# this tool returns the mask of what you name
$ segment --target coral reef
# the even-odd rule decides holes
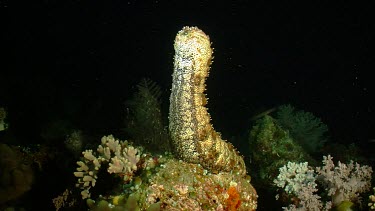
[[[255,210],[257,206],[257,195],[255,190],[250,183],[250,177],[244,177],[238,174],[233,174],[229,172],[221,172],[217,174],[213,174],[204,168],[199,164],[188,163],[177,159],[168,154],[164,156],[152,156],[146,152],[138,153],[130,149],[137,149],[128,144],[124,145],[125,142],[114,139],[113,136],[103,137],[102,143],[98,148],[98,154],[87,149],[83,154],[83,161],[77,162],[79,166],[78,171],[74,173],[78,178],[77,186],[82,189],[81,196],[85,199],[90,210],[107,210],[111,209],[118,210],[192,210]],[[111,190],[109,195],[101,196],[95,200],[91,199],[91,188],[96,185],[98,178],[98,172],[103,164],[110,162],[107,169],[107,173],[114,173],[124,178],[116,187],[122,187],[122,191]],[[114,153],[120,151],[126,152],[122,154]],[[134,162],[127,162],[133,159]],[[125,161],[123,157],[128,157]]]
[[[318,211],[323,209],[327,210],[331,208],[332,204],[328,203],[324,205],[321,201],[321,197],[315,193],[318,191],[315,172],[309,167],[307,162],[301,163],[288,162],[288,164],[280,168],[280,173],[274,181],[274,183],[277,187],[281,187],[288,195],[295,196],[299,199],[298,200],[291,198],[295,201],[297,201],[298,205],[293,204],[288,207],[284,207],[284,210],[314,210]],[[280,195],[276,195],[276,199],[278,199]]]
[[[142,149],[131,146],[127,141],[120,141],[111,136],[104,136],[96,152],[89,150],[84,151],[82,160],[76,163],[80,166],[74,174],[78,178],[77,187],[80,187],[82,198],[86,200],[87,206],[92,210],[184,210],[247,210],[255,210],[257,206],[257,194],[250,182],[250,176],[246,175],[246,169],[243,158],[238,153],[231,144],[221,139],[220,134],[214,130],[210,122],[210,117],[205,106],[204,85],[208,72],[212,51],[208,37],[200,29],[193,27],[184,27],[177,35],[175,43],[176,52],[169,118],[170,123],[169,127],[173,142],[179,157],[184,160],[179,160],[168,154],[154,156]],[[96,200],[91,199],[91,188],[95,186],[100,168],[108,162],[107,173],[119,175],[123,180],[115,187],[122,187],[122,191],[111,190],[110,194],[102,195]],[[146,82],[140,86],[140,94],[150,95],[148,86],[151,82]],[[132,101],[138,105],[145,103],[151,97],[143,95],[146,99],[140,99],[144,102]],[[148,115],[154,112],[140,111],[140,115]],[[146,136],[156,135],[152,133]],[[141,121],[151,120],[148,118]]]
[[[161,167],[158,172],[149,178],[147,188],[140,188],[135,194],[139,194],[140,201],[140,206],[143,210],[152,204],[160,202],[161,210],[239,210],[255,210],[257,206],[257,196],[255,190],[251,185],[249,180],[239,175],[233,174],[226,172],[222,172],[218,174],[211,174],[199,164],[188,163],[174,159],[168,159]]]
[[[78,166],[77,170],[74,174],[78,179],[76,186],[82,188],[81,194],[83,199],[90,197],[90,191],[91,187],[94,187],[98,178],[97,174],[99,170],[103,163],[109,163],[109,166],[107,170],[109,174],[113,173],[121,175],[124,181],[128,181],[132,179],[133,172],[137,170],[137,164],[140,159],[140,152],[141,150],[129,145],[127,141],[121,141],[117,140],[111,135],[107,136],[104,136],[101,141],[101,145],[98,146],[96,153],[91,150],[87,150],[82,152],[83,156],[82,161],[77,162]]]
[[[195,27],[185,27],[176,35],[174,46],[175,50],[173,80],[170,99],[169,124],[169,128],[173,144],[179,157],[188,162],[200,164],[213,172],[219,172],[224,171],[229,172],[233,171],[242,175],[246,175],[246,167],[243,159],[232,145],[221,138],[220,133],[216,132],[210,122],[210,116],[205,105],[208,103],[205,95],[205,81],[209,73],[213,50],[210,45],[210,39],[203,31]]]
[[[335,166],[333,162],[332,158],[329,154],[328,156],[323,156],[323,166],[315,168],[315,170],[306,163],[298,163],[290,162],[286,165],[280,168],[280,173],[274,181],[275,186],[282,188],[291,198],[295,197],[299,200],[294,200],[294,203],[283,209],[285,210],[327,210],[333,207],[345,207],[350,206],[354,203],[361,204],[359,194],[370,190],[371,184],[371,180],[372,168],[365,165],[362,166],[357,163],[350,162],[349,164],[344,164],[340,162]],[[325,189],[324,193],[321,192]]]
[[[324,185],[325,190],[328,192],[328,196],[332,196],[332,201],[334,205],[339,205],[341,202],[346,201],[358,202],[360,199],[359,194],[370,190],[371,187],[372,169],[370,166],[365,165],[361,165],[352,161],[347,164],[339,162],[335,165],[330,155],[323,157],[323,167],[317,167],[316,171],[319,176],[319,181],[321,181]]]
[[[320,119],[316,117],[311,113],[300,110],[296,111],[294,107],[290,105],[283,105],[278,108],[275,119],[277,120],[279,125],[285,130],[288,131],[293,140],[301,146],[306,152],[311,154],[315,153],[321,149],[327,139],[325,135],[328,131],[328,127]]]
[[[301,162],[306,160],[312,162],[313,159],[304,151],[302,147],[295,143],[287,131],[283,130],[278,124],[277,121],[270,116],[267,115],[257,121],[255,126],[251,129],[249,139],[250,147],[253,152],[251,157],[254,162],[253,167],[258,170],[255,171],[261,179],[257,182],[263,186],[265,185],[269,186],[276,177],[278,173],[278,169],[286,163],[290,161],[293,162]]]

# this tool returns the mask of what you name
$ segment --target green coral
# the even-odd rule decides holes
[[[323,146],[326,141],[326,135],[328,128],[319,118],[315,117],[312,113],[303,111],[296,111],[294,107],[290,105],[281,105],[276,114],[276,119],[281,127],[285,130],[289,131],[290,136],[307,152],[312,154],[317,152]]]
[[[250,145],[253,153],[252,155],[252,159],[259,171],[258,172],[262,182],[269,185],[278,174],[278,169],[282,166],[289,161],[295,161],[312,160],[308,154],[304,151],[302,147],[295,143],[287,131],[283,130],[278,124],[276,120],[270,116],[267,115],[262,118],[258,120],[255,125],[250,132]]]

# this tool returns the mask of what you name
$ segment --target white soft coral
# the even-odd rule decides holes
[[[359,164],[352,161],[348,164],[338,162],[337,166],[335,166],[332,159],[334,159],[329,155],[323,157],[323,162],[324,166],[315,168],[318,174],[318,178],[322,183],[327,191],[329,196],[332,196],[332,201],[335,206],[346,200],[354,202],[359,200],[359,194],[370,190],[371,186],[372,167],[364,165],[362,166]]]
[[[279,169],[280,173],[274,181],[275,185],[283,189],[287,193],[297,197],[300,201],[298,205],[291,205],[283,210],[327,210],[331,208],[331,206],[336,206],[345,201],[360,202],[359,194],[370,190],[371,186],[372,167],[364,165],[362,166],[351,161],[349,164],[338,162],[337,167],[333,162],[332,157],[329,155],[323,157],[323,167],[317,167],[314,172],[313,167],[309,167],[307,163],[299,163],[299,164],[291,162]],[[320,196],[316,194],[317,190],[317,182],[323,186],[328,196],[332,197],[332,201],[324,202],[326,203],[321,202]]]

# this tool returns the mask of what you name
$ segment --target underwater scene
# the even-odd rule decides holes
[[[375,55],[370,43],[374,41],[375,33],[371,8],[366,5],[293,4],[237,1],[85,1],[81,0],[48,1],[16,3],[9,1],[0,1],[3,18],[3,54],[0,79],[0,211],[27,211],[31,210],[154,211],[212,210],[216,211],[287,210],[313,211],[328,210],[340,211],[375,210],[375,158],[373,150],[375,146],[375,109],[372,71],[375,67]]]

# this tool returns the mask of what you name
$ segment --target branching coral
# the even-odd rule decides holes
[[[288,162],[288,164],[280,168],[280,173],[276,179],[274,180],[274,184],[279,187],[283,188],[286,193],[298,197],[299,201],[298,205],[291,204],[288,208],[284,207],[284,210],[314,210],[318,211],[323,208],[323,204],[320,200],[321,197],[315,193],[318,191],[316,181],[316,176],[313,170],[309,167],[307,162],[301,163]],[[324,206],[326,210],[330,207],[330,203]],[[275,196],[278,200],[279,195]]]
[[[332,200],[335,205],[337,205],[346,200],[348,201],[357,202],[359,199],[359,194],[370,190],[371,186],[371,182],[372,168],[366,165],[361,166],[361,165],[352,161],[348,165],[340,162],[335,166],[332,159],[334,159],[329,155],[324,157],[323,162],[324,166],[320,167],[317,167],[316,171],[319,175],[318,178],[324,185],[327,192],[329,196],[332,196]]]
[[[82,161],[77,162],[78,165],[77,172],[73,172],[75,176],[79,178],[76,186],[82,188],[81,194],[83,199],[90,197],[90,188],[95,186],[97,178],[98,178],[97,174],[99,170],[103,163],[109,163],[108,173],[113,173],[118,174],[122,176],[124,181],[128,181],[133,177],[133,172],[137,170],[137,164],[140,159],[140,149],[135,148],[129,145],[127,141],[121,141],[117,140],[111,135],[109,136],[104,136],[101,141],[101,145],[98,146],[96,153],[91,150],[87,150],[82,152],[83,156]]]
[[[274,180],[274,184],[282,189],[287,193],[298,198],[299,200],[297,204],[290,205],[286,210],[313,210],[328,209],[332,206],[340,206],[340,204],[347,202],[359,202],[359,194],[369,190],[371,186],[371,180],[372,168],[366,165],[361,166],[357,163],[350,162],[349,164],[345,164],[338,162],[337,166],[335,166],[330,155],[323,157],[323,166],[315,168],[315,171],[305,163],[299,163],[299,164],[290,162],[285,166],[281,167],[279,176]],[[320,189],[321,193],[324,190],[326,195],[332,198],[325,203],[321,202],[321,196],[317,194],[318,188],[319,188],[318,184],[322,184],[324,188]]]

